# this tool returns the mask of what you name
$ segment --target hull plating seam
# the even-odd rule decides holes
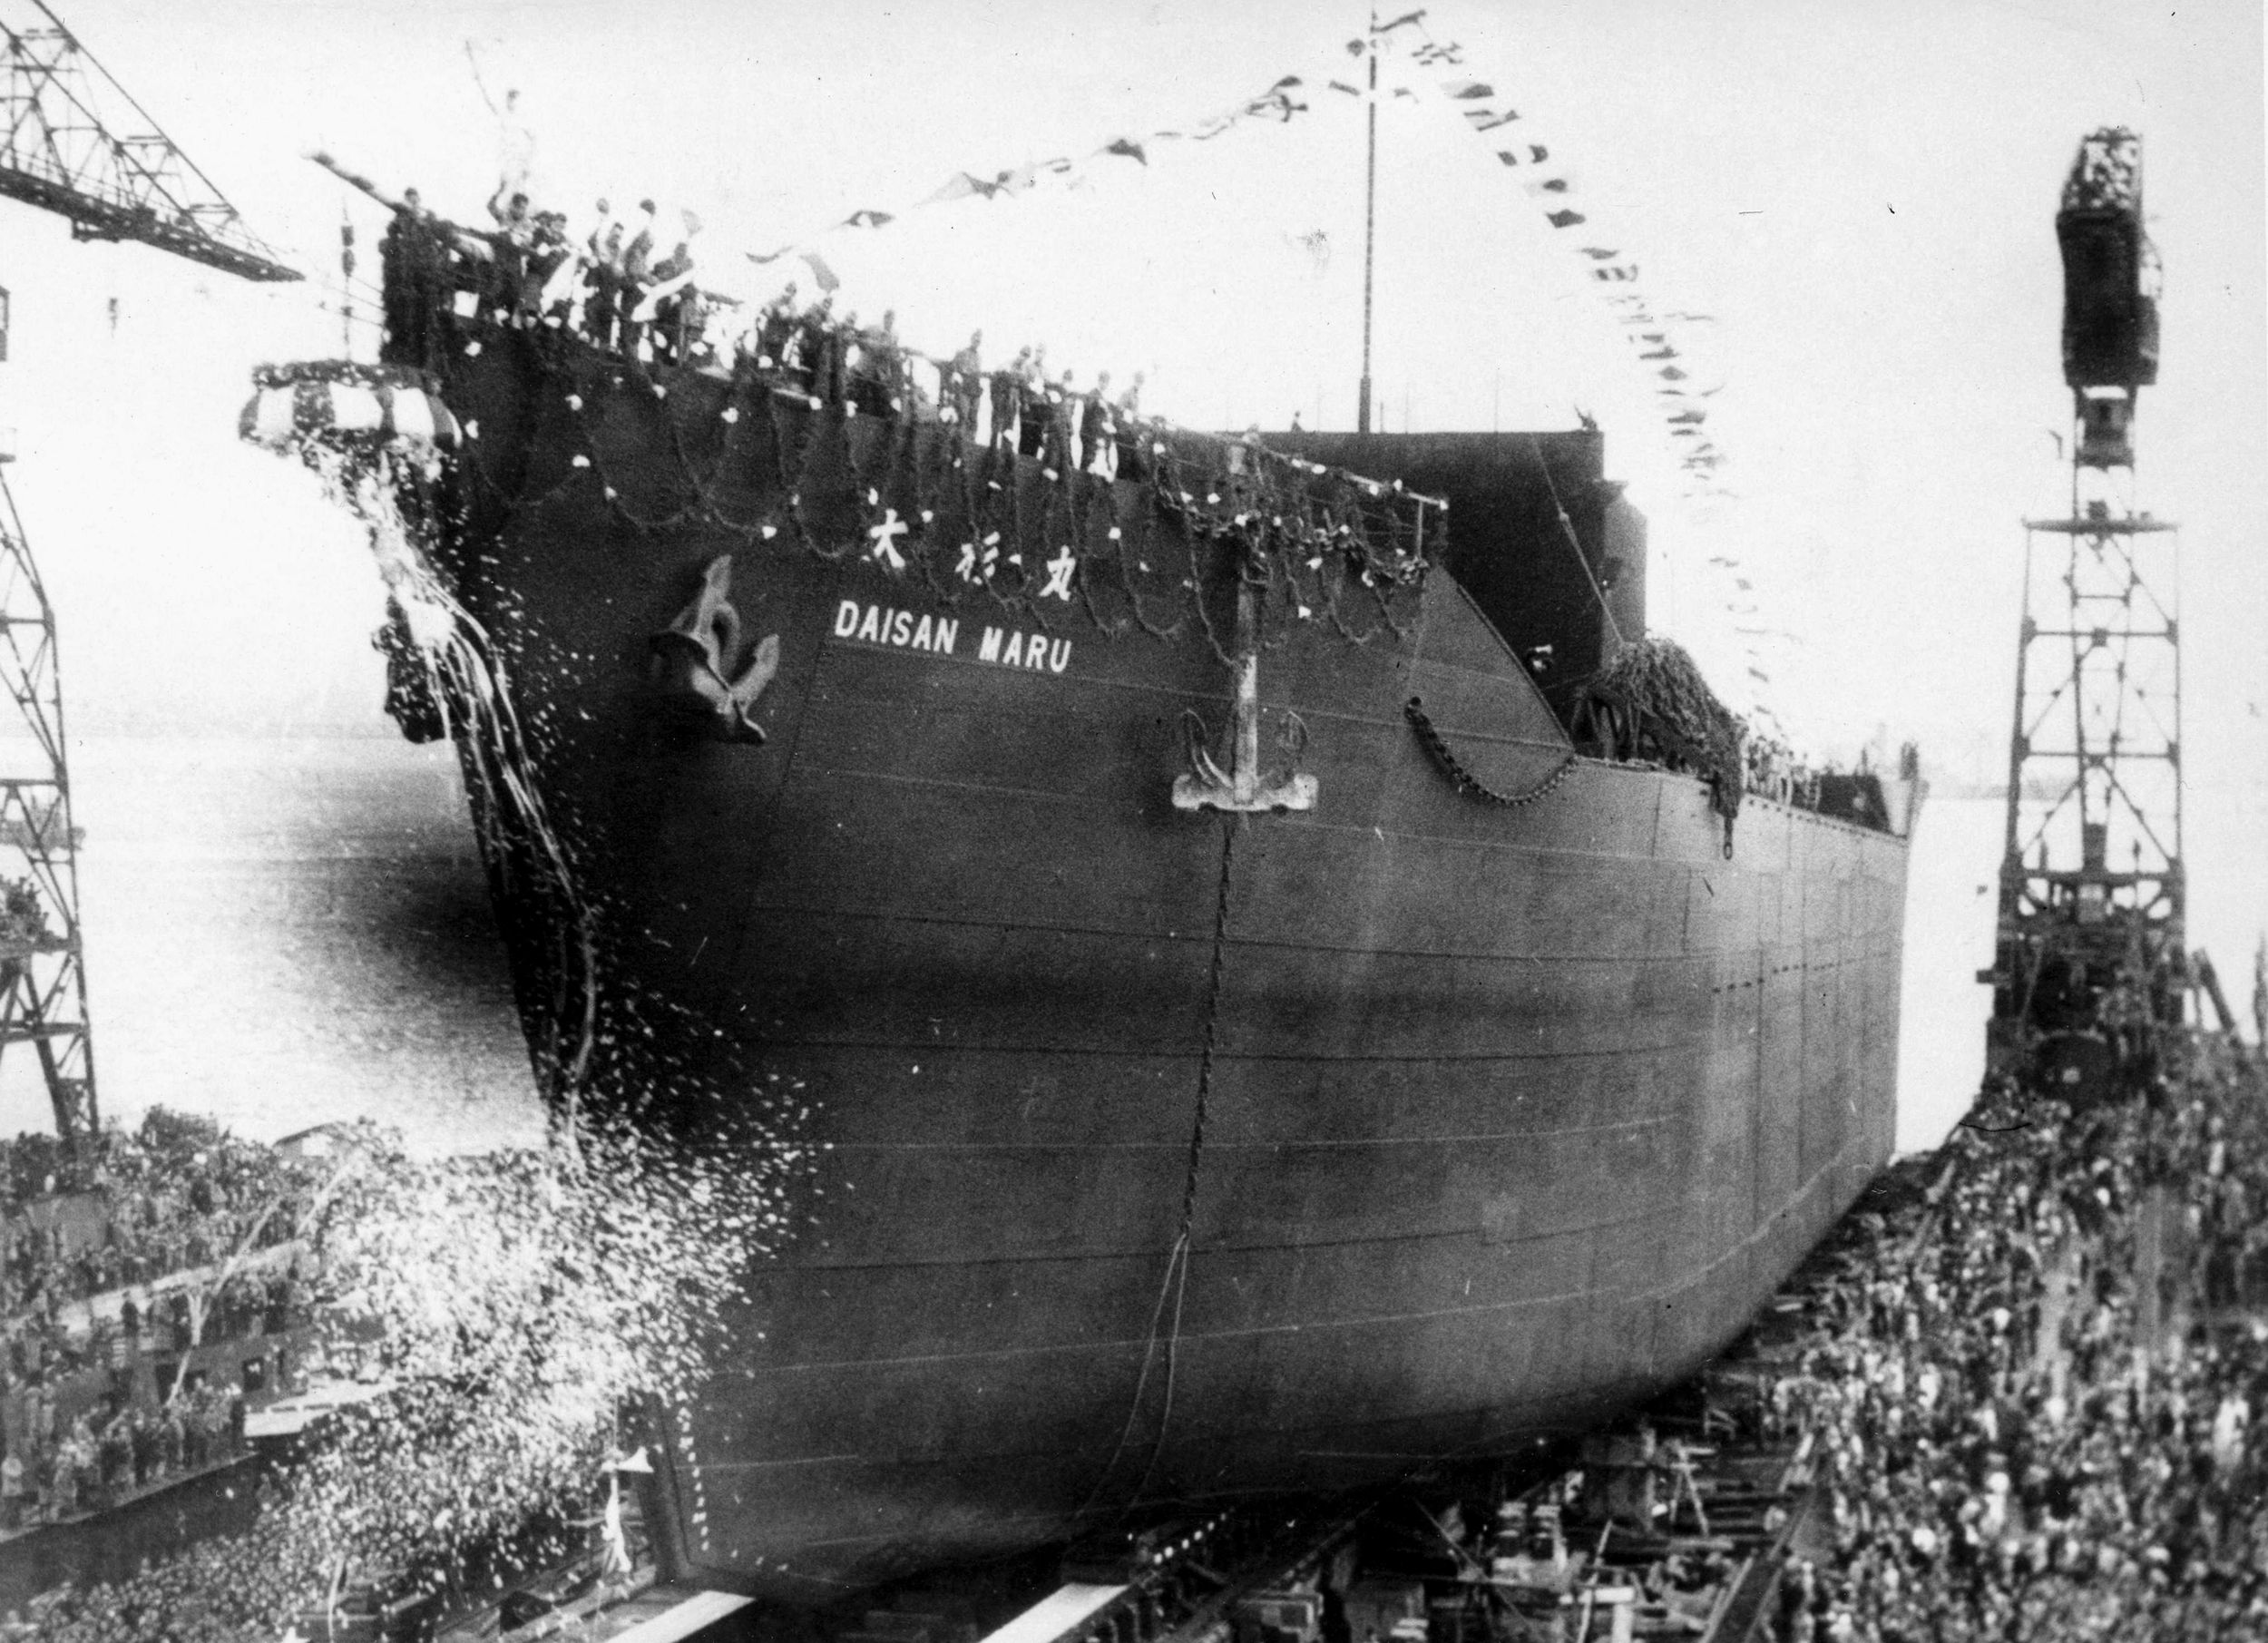
[[[926,1267],[984,1270],[1061,1265],[1109,1264],[1167,1259],[1173,1252],[1168,1245],[1118,1250],[1091,1250],[1072,1254],[997,1255],[976,1258],[950,1257],[929,1259],[913,1257],[874,1262],[808,1263],[807,1270],[835,1275],[915,1270]],[[1212,1242],[1195,1247],[1191,1255],[1241,1256],[1403,1247],[1432,1243],[1471,1242],[1481,1235],[1476,1226],[1344,1237],[1304,1237],[1297,1241]],[[1589,1235],[1668,1218],[1675,1211],[1667,1206],[1594,1222],[1557,1227],[1491,1240],[1491,1249],[1500,1254],[1563,1237]],[[841,1361],[868,1363],[930,1360],[918,1357],[902,1360],[865,1359]],[[797,1369],[820,1365],[783,1364],[773,1368]]]

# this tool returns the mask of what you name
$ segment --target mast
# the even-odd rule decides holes
[[[1363,313],[1363,349],[1357,431],[1365,434],[1371,432],[1373,394],[1372,369],[1373,275],[1374,271],[1378,70],[1375,6],[1369,11],[1369,31],[1365,36],[1368,69],[1364,271]]]

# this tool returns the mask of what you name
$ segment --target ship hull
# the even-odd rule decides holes
[[[753,1254],[714,1378],[662,1420],[660,1497],[679,1572],[714,1586],[812,1601],[938,1562],[1031,1546],[1136,1507],[1363,1487],[1453,1462],[1514,1455],[1682,1377],[1733,1337],[1890,1153],[1905,845],[1890,835],[1751,797],[1736,817],[1693,775],[1573,758],[1560,723],[1489,622],[1445,572],[1383,590],[1357,574],[1285,615],[1257,662],[1266,759],[1315,781],[1312,811],[1233,816],[1176,807],[1192,738],[1222,754],[1233,709],[1235,566],[1161,517],[1155,487],[985,465],[1008,552],[1080,551],[1075,597],[1047,598],[1032,564],[1008,598],[953,572],[954,543],[887,527],[963,507],[922,489],[953,442],[840,419],[755,382],[640,370],[506,333],[448,367],[444,391],[468,432],[435,553],[509,669],[540,787],[603,936],[601,1087],[685,1136],[735,1135],[775,1175],[789,1231]],[[687,734],[655,694],[654,645],[724,553],[742,644],[776,635],[778,670],[750,709],[764,741]],[[532,1039],[557,1049],[562,913],[506,830],[493,872]],[[814,476],[831,459],[849,476],[849,523],[812,525]],[[1435,734],[1505,805],[1452,780],[1408,709]]]

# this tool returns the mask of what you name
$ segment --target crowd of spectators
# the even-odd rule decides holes
[[[693,286],[691,243],[699,220],[686,212],[683,233],[666,254],[660,249],[662,230],[652,200],[640,200],[634,213],[618,213],[601,198],[593,223],[579,243],[571,236],[564,212],[534,210],[524,190],[503,186],[488,203],[494,228],[479,229],[446,221],[426,208],[414,187],[394,200],[362,183],[394,211],[382,242],[384,322],[396,357],[431,367],[443,348],[455,345],[460,319],[488,318],[513,327],[568,327],[601,347],[637,358],[665,362],[689,358],[704,344],[712,316],[730,304]]]
[[[624,214],[599,199],[586,232],[575,233],[563,212],[533,209],[525,191],[505,186],[488,202],[494,228],[474,229],[444,221],[424,206],[414,188],[396,201],[384,243],[385,322],[395,357],[433,367],[443,349],[466,347],[466,321],[562,330],[639,362],[754,369],[815,397],[849,405],[861,414],[946,421],[998,447],[1102,477],[1142,472],[1141,374],[1114,395],[1108,371],[1082,389],[1070,371],[1051,372],[1044,346],[1022,347],[1006,368],[984,370],[980,331],[949,358],[921,354],[898,336],[894,311],[869,327],[853,311],[836,315],[832,289],[800,306],[794,282],[743,322],[738,301],[695,286],[692,245],[699,222],[686,212],[682,235],[668,233],[650,199]]]
[[[273,1149],[237,1139],[210,1126],[159,1110],[132,1132],[108,1130],[68,1143],[34,1134],[0,1142],[0,1317],[10,1318],[220,1262],[243,1252],[290,1243],[300,1237],[312,1187],[307,1169]]]
[[[310,1295],[297,1249],[320,1172],[279,1150],[234,1139],[204,1121],[156,1110],[133,1132],[109,1130],[67,1142],[32,1134],[0,1143],[0,1531],[102,1508],[138,1488],[223,1460],[241,1445],[245,1387],[198,1366],[194,1350],[249,1336],[279,1335],[308,1318]]]
[[[1103,478],[1139,474],[1145,431],[1139,405],[1144,375],[1138,371],[1124,389],[1114,396],[1107,370],[1083,389],[1071,371],[1050,372],[1044,345],[1021,348],[1007,367],[985,371],[981,329],[950,357],[936,357],[911,349],[897,336],[894,311],[886,311],[878,328],[862,327],[855,313],[835,317],[831,293],[801,308],[793,282],[761,309],[738,342],[736,358],[822,399],[845,400],[863,414],[913,416],[957,425],[969,438],[1037,459],[1057,472],[1084,471]]]
[[[13,1446],[0,1463],[0,1528],[12,1530],[103,1509],[137,1491],[243,1452],[247,1403],[242,1389],[232,1384],[200,1383],[153,1406],[113,1398],[82,1412],[59,1432],[54,1424],[54,1402],[36,1391],[32,1394],[26,1462]]]
[[[748,1251],[780,1225],[777,1180],[743,1157],[713,1159],[592,1128],[572,1154],[548,1147],[419,1159],[374,1126],[351,1136],[332,1138],[337,1168],[309,1240],[320,1261],[321,1354],[330,1364],[374,1356],[385,1369],[298,1433],[288,1454],[251,1480],[251,1521],[200,1539],[126,1577],[57,1587],[24,1606],[22,1631],[46,1643],[234,1643],[242,1638],[369,1635],[357,1594],[435,1595],[464,1623],[484,1606],[491,1618],[508,1567],[562,1560],[605,1525],[618,1464],[654,1438],[622,1411],[686,1400],[741,1291]]]
[[[1776,1384],[1773,1413],[1826,1499],[1832,1552],[1790,1569],[1776,1620],[1782,1643],[1959,1643],[1962,1640],[2268,1637],[2268,1424],[2256,1433],[2254,1416],[2268,1394],[2268,1315],[2260,1311],[2268,1230],[2254,1211],[2268,1197],[2268,1084],[2257,1061],[2225,1041],[2198,1040],[2135,1093],[2081,1109],[1995,1086],[1946,1146],[1936,1188],[1920,1203],[1846,1233],[1844,1260],[1816,1285],[1798,1371]]]

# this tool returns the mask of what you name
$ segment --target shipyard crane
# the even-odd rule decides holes
[[[0,472],[0,687],[14,704],[18,722],[0,729],[0,1056],[17,1044],[34,1048],[61,1136],[92,1132],[99,1120],[79,917],[76,849],[66,758],[55,619],[4,474]],[[300,278],[248,230],[240,214],[41,0],[30,0],[37,17],[11,17],[9,0],[0,0],[6,78],[0,87],[0,195],[65,217],[74,239],[139,242],[256,282]],[[6,358],[7,298],[0,289],[0,361]]]
[[[1996,989],[1988,1042],[1988,1069],[2077,1095],[2146,1071],[2159,1028],[2178,1024],[2189,984],[2181,829],[2181,719],[2176,526],[2135,506],[2136,416],[2140,388],[2156,382],[2158,265],[2145,230],[2141,139],[2126,128],[2103,128],[2084,138],[2063,191],[2055,224],[2066,277],[2062,341],[2066,381],[2074,396],[2069,515],[2027,522],[2026,602],[2019,638],[1995,961],[1979,978]]]

